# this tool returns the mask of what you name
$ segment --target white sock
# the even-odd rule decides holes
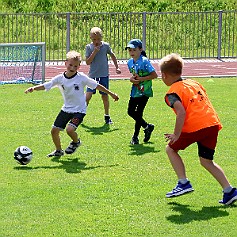
[[[186,184],[188,181],[188,179],[186,178],[184,179],[179,179],[178,181],[182,184]]]
[[[232,190],[233,188],[230,184],[230,186],[224,189],[223,192],[226,193],[230,193]]]

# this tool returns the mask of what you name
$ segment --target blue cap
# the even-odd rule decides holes
[[[138,47],[141,48],[142,48],[142,41],[139,39],[133,39],[130,41],[129,42],[125,49],[126,50],[129,48],[133,48],[133,49]]]

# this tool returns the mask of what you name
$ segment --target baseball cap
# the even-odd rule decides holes
[[[133,48],[133,49],[138,47],[141,48],[142,48],[142,41],[139,39],[133,39],[130,41],[129,42],[125,49],[126,50],[129,48]]]

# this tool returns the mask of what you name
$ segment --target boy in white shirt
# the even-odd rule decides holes
[[[76,71],[79,69],[81,61],[81,56],[78,52],[74,51],[69,51],[66,56],[65,67],[66,65],[66,71],[63,73],[56,76],[50,81],[43,84],[32,87],[25,90],[25,93],[41,90],[49,91],[52,87],[57,86],[60,90],[64,99],[64,103],[61,110],[56,118],[53,126],[51,130],[52,139],[56,148],[57,149],[49,154],[48,153],[48,157],[59,157],[65,154],[63,150],[62,150],[59,133],[66,128],[66,131],[68,135],[72,140],[68,147],[64,150],[66,154],[70,154],[74,153],[79,146],[80,146],[81,142],[76,131],[77,127],[82,123],[83,119],[86,114],[86,109],[87,107],[85,94],[83,89],[87,86],[93,89],[97,89],[108,94],[116,101],[120,98],[117,95],[87,76],[84,73]]]

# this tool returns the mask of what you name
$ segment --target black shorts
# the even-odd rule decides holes
[[[60,130],[64,130],[66,126],[68,123],[76,129],[82,123],[83,119],[86,114],[77,112],[78,113],[68,113],[61,110],[55,120],[53,127],[56,127],[62,129]]]

